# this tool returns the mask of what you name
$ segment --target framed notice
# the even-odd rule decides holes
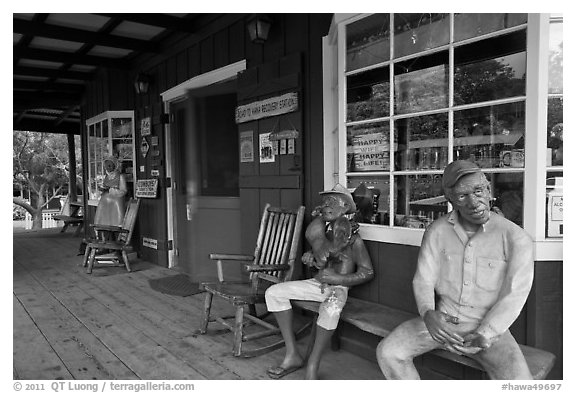
[[[260,159],[260,163],[270,163],[275,162],[275,158],[273,144],[269,138],[271,133],[264,133],[259,135],[259,145]]]
[[[150,117],[146,117],[146,118],[141,119],[141,136],[146,136],[151,134],[151,130],[150,123],[151,118]]]
[[[254,157],[253,130],[245,131],[240,133],[240,163],[250,162],[254,162]]]
[[[135,196],[138,198],[157,198],[158,183],[158,179],[138,179],[136,185],[136,189]]]

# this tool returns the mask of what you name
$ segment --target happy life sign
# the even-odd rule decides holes
[[[298,95],[296,92],[292,92],[276,97],[274,97],[244,105],[238,106],[236,109],[235,119],[237,124],[287,113],[293,112],[298,110]]]

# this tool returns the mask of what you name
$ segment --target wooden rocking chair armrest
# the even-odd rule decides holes
[[[102,231],[117,232],[129,232],[129,230],[118,226],[107,225],[95,224],[90,224],[90,226],[96,230]]]
[[[245,267],[248,272],[266,272],[283,271],[288,270],[292,267],[288,264],[281,264],[279,265],[246,265]]]
[[[209,254],[210,259],[213,260],[218,260],[245,261],[251,261],[255,260],[253,255],[233,254]]]
[[[250,262],[254,261],[254,256],[249,255],[235,254],[209,254],[209,259],[216,261],[218,278],[219,282],[224,282],[223,270],[223,266],[222,261]]]

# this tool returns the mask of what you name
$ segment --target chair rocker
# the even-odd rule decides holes
[[[216,261],[219,282],[209,282],[201,283],[200,287],[206,291],[202,322],[196,334],[206,334],[209,322],[218,322],[234,333],[233,346],[233,356],[249,357],[257,356],[285,345],[282,340],[269,345],[253,349],[243,349],[244,342],[281,333],[278,327],[262,319],[270,313],[258,316],[256,312],[256,305],[265,303],[264,292],[270,285],[291,280],[301,235],[305,208],[302,206],[297,209],[287,209],[272,207],[266,203],[262,217],[254,255],[210,254],[210,259]],[[250,281],[238,282],[228,282],[224,280],[222,261],[231,261],[252,263],[245,266],[250,275]],[[212,300],[214,295],[224,299],[236,307],[235,316],[210,316]],[[248,334],[244,333],[244,327],[250,324],[257,324],[265,330]],[[306,326],[296,333],[298,338],[305,330]],[[227,319],[234,318],[234,323],[230,323]],[[245,313],[246,305],[249,312]]]
[[[127,253],[132,251],[131,240],[140,203],[140,200],[131,198],[128,202],[126,211],[121,226],[115,226],[95,224],[90,224],[96,234],[96,238],[90,240],[87,244],[84,256],[83,266],[87,268],[86,272],[91,274],[94,266],[100,264],[108,266],[125,266],[128,272],[132,272],[130,266]],[[107,240],[103,235],[103,233],[110,233]],[[104,254],[99,253],[104,252]]]

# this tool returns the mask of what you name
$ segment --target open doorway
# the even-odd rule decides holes
[[[237,101],[235,80],[191,90],[182,99],[170,104],[171,161],[173,186],[172,213],[175,252],[172,266],[190,276],[193,281],[209,280],[216,278],[216,268],[207,256],[211,253],[239,253],[241,249],[240,238],[240,225],[238,131],[234,116]],[[230,274],[239,278],[239,270],[237,266]]]

